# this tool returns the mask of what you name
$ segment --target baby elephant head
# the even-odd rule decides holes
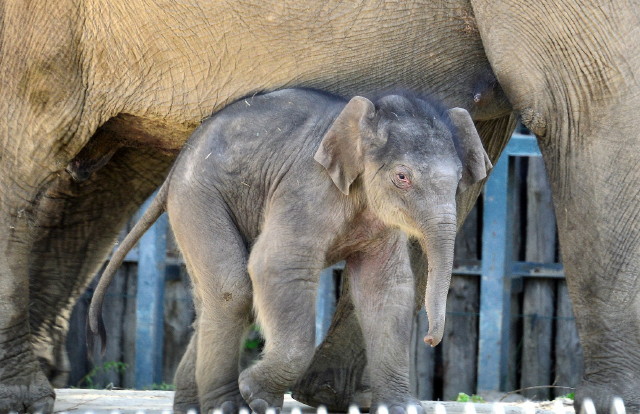
[[[314,158],[325,167],[336,186],[347,196],[352,191],[362,191],[369,207],[384,224],[400,228],[419,241],[428,258],[428,277],[425,300],[429,321],[429,331],[424,341],[434,347],[441,341],[444,329],[446,302],[453,264],[455,235],[457,230],[456,194],[485,178],[492,165],[482,145],[469,113],[460,107],[446,111],[440,110],[422,99],[398,94],[384,96],[374,102],[362,97],[353,97],[344,108],[325,135]],[[359,176],[361,185],[352,188],[352,184]]]

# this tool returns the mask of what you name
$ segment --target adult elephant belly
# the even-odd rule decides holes
[[[118,19],[89,18],[86,28],[91,43],[87,52],[90,84],[88,104],[103,112],[99,118],[107,119],[120,113],[146,119],[149,129],[174,125],[176,134],[170,134],[163,146],[175,147],[177,134],[184,138],[202,119],[231,102],[261,91],[296,86],[314,87],[347,96],[396,87],[403,87],[431,93],[451,107],[458,106],[470,110],[475,119],[491,119],[509,112],[510,107],[495,79],[485,55],[470,5],[465,0],[438,1],[415,1],[402,3],[371,1],[347,2],[340,1],[287,3],[269,2],[219,2],[188,8],[175,1],[158,7],[135,2],[103,5],[112,9],[107,14]],[[97,16],[105,16],[105,10],[93,10]]]

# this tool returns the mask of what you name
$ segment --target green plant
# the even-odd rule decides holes
[[[572,392],[558,397],[556,398],[562,398],[574,400],[575,398],[575,394]]]
[[[164,382],[160,383],[154,383],[149,386],[144,388],[146,390],[167,391],[172,391],[176,390],[174,384],[168,384]]]
[[[110,361],[106,362],[99,366],[93,367],[85,376],[80,379],[76,385],[78,387],[93,389],[99,388],[95,383],[95,378],[98,374],[105,373],[114,372],[118,374],[123,374],[126,370],[128,368],[128,364],[122,362],[116,361]]]
[[[261,350],[264,345],[264,340],[260,334],[260,330],[258,326],[254,324],[250,327],[249,331],[245,340],[244,347],[247,350],[257,350],[257,351]]]
[[[464,393],[460,392],[462,393],[459,393],[456,399],[456,402],[466,402],[481,403],[485,403],[486,401],[480,396],[474,394],[470,396],[468,394]]]

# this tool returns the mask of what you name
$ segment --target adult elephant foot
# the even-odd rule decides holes
[[[39,369],[39,365],[28,342],[23,340],[24,336],[28,335],[27,325],[23,323],[22,333],[0,331],[0,341],[6,350],[11,350],[11,352],[0,352],[0,365],[2,369],[0,373],[0,413],[15,412],[52,412],[55,398],[55,394],[44,373]],[[17,340],[11,340],[7,343],[6,338],[17,338]]]
[[[66,334],[64,338],[53,338],[53,339],[50,349],[39,352],[36,346],[36,354],[40,363],[41,369],[53,387],[58,388],[62,388],[67,386],[71,369],[70,363],[66,349]]]
[[[580,412],[585,399],[591,399],[594,403],[596,412],[601,413],[616,412],[612,410],[613,400],[616,397],[621,398],[625,406],[626,412],[633,413],[640,412],[640,396],[637,394],[640,389],[640,380],[628,374],[630,372],[621,372],[618,380],[613,380],[609,375],[605,378],[600,378],[600,376],[587,376],[578,387],[575,396],[575,406],[576,412]]]
[[[67,309],[62,309],[61,304],[66,302],[71,292],[57,292],[60,296],[58,297],[59,309],[52,309],[50,314],[46,315],[46,321],[38,318],[38,315],[43,316],[42,312],[31,312],[30,316],[32,337],[31,341],[33,345],[35,354],[40,364],[40,368],[54,388],[62,388],[68,386],[69,376],[71,371],[71,367],[66,347],[66,343],[68,328],[68,314]],[[30,290],[30,295],[32,299],[36,297],[48,294],[53,295],[52,290],[43,289],[39,291]],[[35,275],[42,279],[49,280],[54,272],[48,272],[47,277],[40,274]],[[46,333],[36,328],[47,325],[49,328]],[[31,286],[37,286],[33,282]]]
[[[13,384],[6,382],[0,385],[0,412],[13,412],[44,413],[53,412],[55,394],[46,377],[41,372],[35,371],[36,374],[23,377],[20,384]]]
[[[361,330],[350,298],[348,277],[343,273],[343,288],[332,323],[325,339],[316,350],[310,366],[292,389],[292,396],[295,400],[314,407],[324,405],[330,411],[346,411],[350,404],[355,404],[364,409],[368,409],[371,404],[371,394],[366,377],[366,357]]]

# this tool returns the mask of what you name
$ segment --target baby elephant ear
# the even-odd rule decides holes
[[[468,187],[485,178],[490,170],[493,166],[483,146],[474,124],[469,113],[464,108],[452,108],[448,112],[450,118],[457,131],[463,153],[463,171],[459,186],[460,193],[465,191]]]
[[[364,170],[364,155],[363,140],[373,134],[373,119],[375,112],[375,108],[372,102],[363,97],[356,96],[351,99],[340,113],[324,136],[316,153],[314,159],[326,169],[337,188],[347,196],[349,192],[349,188],[352,183]]]

